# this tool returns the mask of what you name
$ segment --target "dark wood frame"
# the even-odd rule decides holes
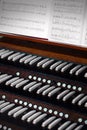
[[[2,38],[0,40],[0,46],[6,47],[6,46],[11,48],[14,49],[14,48],[20,50],[28,52],[33,52],[37,54],[47,56],[49,57],[61,59],[68,60],[75,62],[81,63],[83,64],[87,64],[87,48],[85,47],[81,47],[73,45],[72,45],[65,43],[64,44],[59,42],[60,43],[56,42],[48,41],[47,39],[43,39],[34,37],[23,36],[21,35],[5,34],[0,34],[1,37],[2,35]]]

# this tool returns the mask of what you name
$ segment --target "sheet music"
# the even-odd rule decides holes
[[[86,28],[85,39],[85,45],[87,48],[87,26],[86,24]]]
[[[2,9],[2,1],[0,0],[0,21],[1,21]]]
[[[76,45],[85,46],[87,46],[87,0],[0,0],[0,32],[3,33],[10,33],[28,36],[30,36],[42,38],[46,38],[51,41],[55,41],[65,43]]]
[[[82,41],[82,46],[83,46],[87,47],[87,2],[86,0],[85,13],[84,26],[83,30]]]
[[[50,34],[49,33],[50,40],[58,41],[60,42],[72,44],[78,45],[81,44],[81,38],[83,25],[84,17],[85,9],[84,11],[85,4],[85,0],[53,0],[52,5],[53,5],[52,8],[53,8],[51,14],[51,25],[50,25],[51,27],[49,32]]]
[[[10,33],[26,35],[31,36],[45,38],[47,38],[48,33],[49,17],[50,16],[49,13],[50,3],[49,5],[50,1],[48,0],[2,0],[2,14],[0,24],[0,31],[9,33],[10,31]]]

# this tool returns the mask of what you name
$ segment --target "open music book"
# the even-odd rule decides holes
[[[56,41],[58,42],[71,44],[81,46],[86,46],[87,48],[87,0],[0,0],[0,33],[9,33],[23,35],[30,36],[34,37],[45,38],[51,41]]]

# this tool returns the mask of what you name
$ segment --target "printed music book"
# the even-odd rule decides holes
[[[14,34],[26,36],[44,38],[49,40],[50,41],[65,43],[66,43],[74,45],[87,47],[87,0],[0,0],[0,33],[4,34]]]

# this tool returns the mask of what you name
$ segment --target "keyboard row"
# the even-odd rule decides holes
[[[20,77],[6,74],[2,74],[1,72],[0,77],[0,85],[3,90],[4,87],[8,90],[14,91],[20,94],[29,95],[32,97],[33,95],[36,98],[42,98],[42,100],[47,100],[47,99],[52,102],[51,100],[52,98],[54,103],[55,101],[57,104],[61,102],[62,103],[66,103],[68,106],[68,102],[69,103],[74,106],[75,105],[79,107],[82,107],[83,109],[87,109],[87,94],[80,92],[75,91],[77,90],[71,90],[67,88],[59,87],[56,85],[47,84],[40,82],[32,80],[21,78]]]
[[[21,52],[16,52],[12,50],[4,49],[0,49],[0,60],[3,61],[7,61],[8,63],[12,63],[18,66],[19,64],[19,66],[22,65],[26,67],[31,67],[33,69],[43,71],[45,70],[45,74],[47,71],[47,73],[51,73],[56,75],[57,74],[61,74],[62,76],[66,75],[64,76],[72,77],[78,79],[80,78],[81,80],[82,78],[86,80],[87,78],[87,65],[77,64],[73,62],[64,61],[62,60],[58,60],[50,58],[39,56],[31,54],[29,54]]]
[[[86,130],[86,126],[84,127],[85,126],[76,122],[71,122],[73,121],[63,119],[59,117],[58,119],[56,116],[49,115],[46,113],[42,113],[41,111],[37,111],[33,109],[29,109],[28,107],[18,106],[14,103],[9,102],[2,100],[0,100],[0,115],[1,115],[5,114],[3,115],[7,116],[11,118],[15,118],[13,119],[22,121],[22,123],[26,122],[29,126],[31,124],[40,128],[42,128],[50,130],[84,130],[82,129]]]

